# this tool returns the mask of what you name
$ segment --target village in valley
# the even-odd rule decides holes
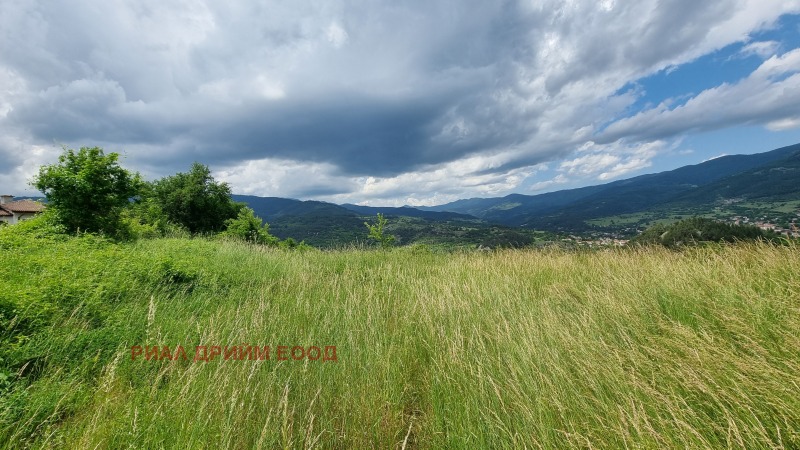
[[[779,223],[780,218],[773,218],[771,222],[768,217],[760,217],[756,219],[752,219],[746,216],[736,216],[731,218],[732,223],[739,225],[754,225],[765,231],[772,231],[778,234],[794,238],[800,238],[800,229],[797,224],[798,218],[791,218],[791,220],[787,226],[776,225]],[[796,215],[800,218],[800,211]]]

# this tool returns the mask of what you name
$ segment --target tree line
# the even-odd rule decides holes
[[[216,234],[259,244],[292,247],[300,245],[291,239],[281,240],[269,233],[269,227],[244,203],[232,201],[230,185],[214,180],[208,167],[198,162],[193,163],[188,172],[175,174],[151,182],[145,181],[139,173],[120,167],[118,153],[106,153],[99,147],[83,147],[76,151],[65,147],[56,164],[42,166],[29,184],[44,194],[48,205],[46,217],[69,233],[85,232],[102,234],[117,239],[163,236],[171,233]]]

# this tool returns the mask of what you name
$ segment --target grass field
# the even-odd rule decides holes
[[[115,245],[96,238],[32,238],[0,230],[2,286],[0,372],[0,445],[9,448],[683,448],[800,448],[800,249],[796,246],[739,245],[698,248],[678,252],[657,248],[570,252],[561,250],[437,253],[416,249],[293,252],[201,239],[162,239]],[[193,361],[195,346],[232,345],[273,346],[270,360],[233,360]],[[274,349],[278,346],[336,346],[338,361],[277,360]],[[184,346],[189,360],[131,360],[131,346]]]

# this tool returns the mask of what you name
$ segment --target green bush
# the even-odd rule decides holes
[[[18,223],[12,226],[8,226],[0,227],[0,250],[9,250],[17,248],[23,248],[29,245],[47,245],[48,242],[63,241],[68,238],[66,227],[59,221],[55,211],[51,209],[47,209],[42,213],[30,219]]]
[[[229,219],[225,221],[226,229],[220,235],[224,237],[230,237],[252,243],[263,245],[277,245],[279,239],[269,234],[269,227],[267,223],[262,224],[262,220],[255,215],[254,211],[250,208],[244,207],[239,212],[236,218]]]

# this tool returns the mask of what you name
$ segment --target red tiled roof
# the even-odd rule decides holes
[[[24,213],[35,213],[40,212],[44,210],[44,206],[40,203],[30,200],[20,200],[3,204],[0,208],[4,209],[9,212]]]
[[[6,210],[1,206],[0,207],[0,216],[11,216],[14,215],[10,212]]]

